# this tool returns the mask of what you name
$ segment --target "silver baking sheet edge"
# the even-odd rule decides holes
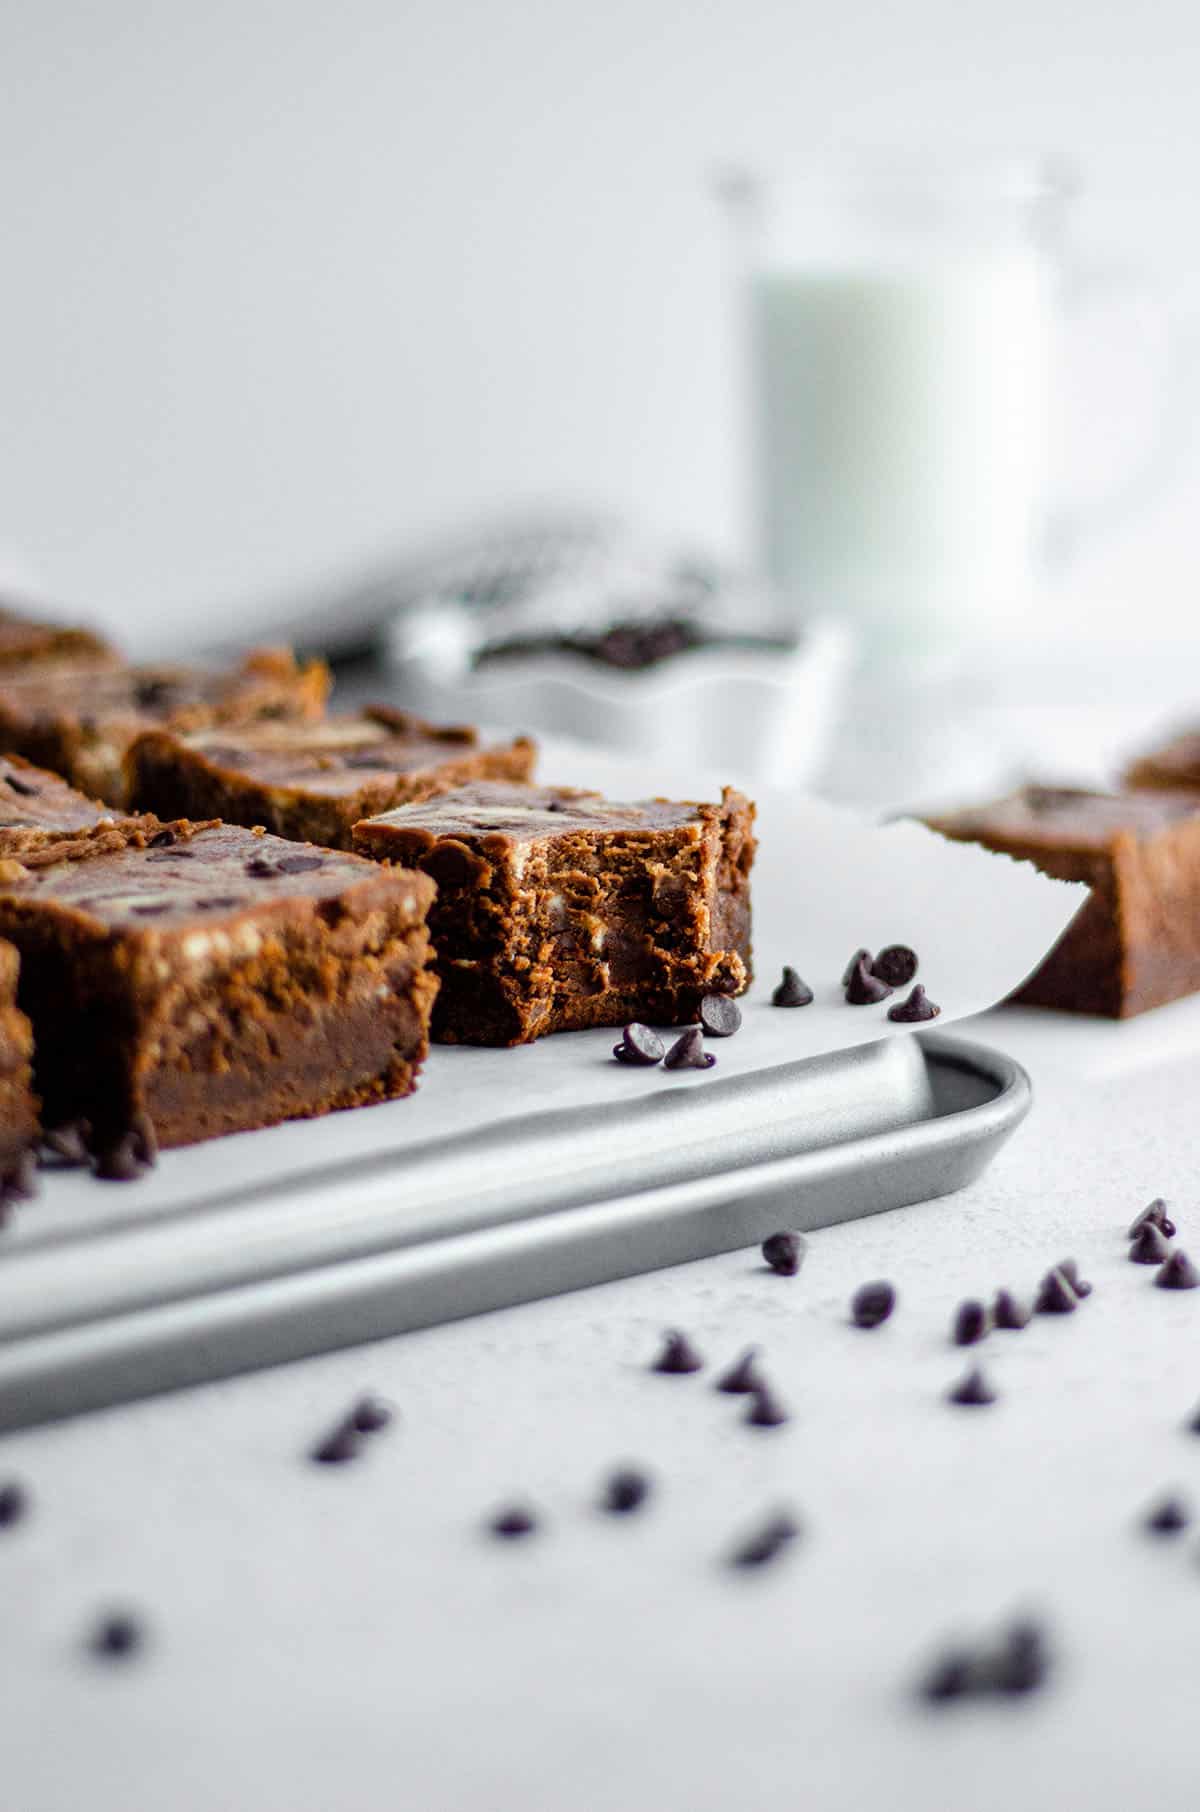
[[[713,1172],[604,1200],[448,1232],[417,1243],[7,1340],[0,1345],[0,1429],[12,1429],[484,1312],[757,1243],[782,1224],[804,1231],[953,1193],[976,1178],[1025,1116],[1032,1100],[1028,1077],[1016,1062],[989,1048],[945,1037],[923,1037],[920,1045],[934,1109],[924,1118],[736,1169]]]

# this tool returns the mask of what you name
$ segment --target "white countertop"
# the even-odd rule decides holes
[[[166,1808],[173,1812],[508,1812],[661,1812],[786,1805],[999,1808],[1195,1804],[1194,1661],[1200,1605],[1200,1529],[1154,1541],[1136,1527],[1146,1503],[1172,1485],[1200,1497],[1200,1440],[1180,1428],[1200,1389],[1200,1293],[1165,1294],[1126,1259],[1125,1225],[1150,1196],[1166,1194],[1200,1258],[1200,1124],[1195,1111],[1200,1015],[1191,1004],[1162,1014],[1167,1061],[1154,1060],[1151,1020],[1123,1029],[1007,1012],[978,1028],[1030,1062],[1038,1095],[1033,1115],[986,1176],[964,1195],[814,1234],[801,1276],[781,1280],[744,1252],[5,1439],[0,1472],[23,1478],[35,1498],[28,1521],[0,1534],[5,1807],[17,1812]],[[1030,1607],[1048,1619],[1058,1659],[1051,1685],[1030,1699],[927,1709],[911,1685],[943,1641]],[[955,1304],[1004,1283],[1028,1292],[1046,1266],[1071,1253],[1096,1287],[1081,1309],[960,1353],[947,1339]],[[314,1467],[305,1450],[365,1386],[394,1400],[401,1420],[347,1468]],[[713,1369],[756,1341],[794,1420],[774,1432],[741,1426],[742,1402],[712,1390]],[[745,1577],[721,1565],[732,1539],[781,1502],[802,1514],[806,1535],[776,1567]],[[80,1646],[94,1613],[113,1603],[143,1612],[153,1635],[145,1653],[125,1664],[97,1664]],[[593,1508],[604,1471],[624,1459],[651,1467],[658,1489],[643,1513],[616,1520]],[[699,1377],[663,1378],[644,1369],[667,1325],[686,1327],[712,1363]],[[850,1292],[874,1275],[893,1278],[901,1299],[892,1321],[870,1334],[847,1325]],[[486,1538],[480,1519],[514,1493],[545,1511],[545,1531],[522,1545]],[[976,1358],[992,1373],[1001,1400],[985,1411],[951,1408],[941,1393]],[[1131,1064],[1111,1058],[1125,1032]]]

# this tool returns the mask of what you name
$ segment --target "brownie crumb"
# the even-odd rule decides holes
[[[954,1344],[961,1346],[971,1345],[984,1338],[990,1328],[987,1309],[983,1303],[974,1299],[967,1299],[959,1305],[955,1315],[952,1333]]]
[[[888,1010],[888,1020],[897,1023],[922,1023],[932,1020],[940,1015],[941,1008],[928,997],[922,984],[917,983],[906,998]]]
[[[744,1419],[747,1424],[755,1427],[770,1428],[780,1426],[789,1421],[789,1414],[765,1382],[760,1382],[752,1392],[752,1398]]]
[[[1035,1310],[1040,1313],[1073,1313],[1077,1307],[1077,1297],[1069,1282],[1060,1269],[1056,1268],[1048,1272],[1040,1282],[1035,1300]]]
[[[730,1037],[738,1031],[742,1023],[742,1014],[736,1002],[728,995],[710,994],[701,1000],[699,1016],[702,1032],[709,1037]]]
[[[128,1613],[109,1613],[98,1621],[89,1638],[88,1647],[98,1658],[120,1660],[130,1658],[144,1646],[145,1634],[143,1627],[136,1617]]]
[[[1200,1285],[1200,1274],[1182,1248],[1176,1248],[1157,1273],[1154,1281],[1158,1287],[1174,1290],[1190,1290]]]
[[[686,1029],[668,1052],[664,1060],[664,1068],[671,1069],[691,1068],[708,1069],[714,1066],[716,1059],[712,1053],[705,1051],[703,1044],[703,1033],[697,1024]]]
[[[388,1402],[374,1394],[366,1394],[359,1399],[350,1413],[349,1422],[359,1434],[368,1434],[378,1432],[389,1426],[394,1419],[395,1411]]]
[[[845,988],[845,1001],[851,1005],[877,1004],[890,996],[893,989],[872,975],[864,958],[852,972]]]
[[[771,1005],[782,1008],[798,1008],[811,1004],[814,998],[813,990],[802,980],[795,969],[785,965],[782,971],[782,979],[773,992],[771,998]]]
[[[896,1302],[895,1288],[885,1280],[875,1280],[865,1284],[856,1291],[851,1302],[851,1317],[855,1325],[864,1329],[873,1329],[887,1320],[893,1312]]]
[[[992,1325],[997,1329],[1009,1331],[1019,1331],[1027,1326],[1032,1318],[1032,1312],[1028,1306],[1005,1288],[996,1292],[992,1310]]]
[[[504,1539],[517,1539],[525,1537],[535,1532],[538,1526],[537,1517],[531,1509],[522,1505],[510,1505],[501,1509],[490,1518],[488,1527],[493,1534]]]
[[[758,1569],[776,1559],[799,1535],[800,1529],[797,1520],[788,1512],[777,1512],[768,1518],[733,1550],[730,1559],[733,1566],[744,1569]]]
[[[900,944],[886,946],[870,963],[871,974],[893,988],[909,985],[917,973],[918,957],[911,948]]]
[[[640,1508],[650,1494],[651,1486],[649,1477],[639,1470],[627,1467],[616,1470],[607,1480],[603,1500],[603,1508],[613,1514],[626,1515]]]
[[[1189,1525],[1191,1518],[1189,1509],[1178,1496],[1170,1495],[1159,1500],[1147,1513],[1143,1519],[1143,1526],[1148,1532],[1158,1535],[1171,1535],[1180,1533]]]
[[[12,1527],[23,1519],[28,1512],[29,1500],[27,1490],[19,1481],[10,1479],[0,1484],[0,1528]]]
[[[635,1022],[624,1027],[621,1043],[613,1047],[613,1056],[619,1061],[633,1065],[655,1065],[662,1061],[666,1047],[661,1037],[651,1029],[639,1023]]]
[[[683,1332],[673,1329],[665,1335],[663,1348],[653,1363],[651,1369],[657,1372],[670,1375],[679,1375],[697,1372],[703,1368],[704,1361]]]
[[[758,1349],[750,1346],[741,1356],[716,1382],[715,1389],[731,1394],[749,1394],[765,1387],[765,1383],[758,1369]]]
[[[1170,1219],[1166,1202],[1161,1198],[1155,1198],[1138,1215],[1128,1229],[1128,1238],[1133,1239],[1148,1222],[1156,1226],[1168,1240],[1175,1236],[1177,1229],[1175,1223]]]
[[[1170,1256],[1171,1248],[1168,1240],[1157,1223],[1146,1219],[1129,1242],[1128,1257],[1131,1262],[1148,1265],[1160,1265]]]
[[[964,1406],[986,1406],[996,1402],[996,1394],[986,1378],[981,1368],[976,1367],[967,1372],[964,1376],[948,1393],[948,1400],[952,1403]]]
[[[796,1275],[802,1267],[807,1251],[806,1240],[796,1232],[784,1230],[772,1234],[762,1244],[762,1255],[768,1266],[777,1274],[791,1276]]]

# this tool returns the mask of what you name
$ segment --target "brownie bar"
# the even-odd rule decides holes
[[[92,666],[116,664],[120,658],[116,651],[100,637],[86,628],[49,621],[30,614],[19,603],[0,604],[0,670],[19,670],[50,662],[84,663]]]
[[[61,852],[61,846],[80,840],[119,842],[118,819],[111,808],[86,798],[55,774],[35,767],[16,756],[0,756],[0,859],[29,860],[35,853],[51,848]]]
[[[720,805],[648,801],[619,805],[577,790],[482,782],[365,821],[354,829],[357,849],[422,869],[436,880],[439,892],[429,920],[442,984],[433,1024],[435,1037],[445,1041],[508,1046],[558,1031],[644,1020],[664,1024],[692,1021],[706,992],[740,993],[750,978],[750,870],[755,849],[752,804],[728,788]]]
[[[36,1027],[36,1075],[48,1125],[90,1121],[97,1151],[115,1150],[129,1133],[148,1128],[166,1146],[408,1094],[427,1049],[429,1011],[435,991],[425,920],[434,889],[426,877],[380,867],[356,856],[309,849],[236,827],[182,823],[164,827],[125,826],[118,849],[88,850],[23,868],[8,862],[0,892],[0,930],[21,950],[21,1002]]]
[[[1005,799],[928,820],[942,834],[1029,861],[1050,877],[1087,883],[1093,891],[1049,955],[1014,997],[1023,1002],[1118,1018],[1131,1016],[1200,989],[1200,799],[1147,792],[1112,794],[1031,785]]]
[[[1200,792],[1200,730],[1192,729],[1182,731],[1133,762],[1123,776],[1123,785],[1133,789],[1161,789]]]
[[[19,954],[11,944],[0,942],[0,1213],[2,1217],[9,1182],[38,1137],[38,1103],[33,1091],[32,1071],[33,1037],[29,1020],[17,1005]]]
[[[471,728],[438,728],[404,712],[377,706],[360,715],[329,718],[317,724],[265,723],[232,732],[220,728],[182,736],[165,731],[149,732],[136,740],[127,758],[126,789],[132,803],[162,816],[215,817],[246,826],[261,825],[283,837],[349,850],[357,821],[481,778],[525,781],[531,776],[536,750],[527,737],[488,746]]]
[[[0,748],[58,773],[84,793],[122,807],[126,801],[123,761],[130,744],[145,730],[162,727],[185,731],[217,724],[243,724],[264,718],[313,719],[322,715],[329,684],[328,670],[319,661],[300,666],[289,650],[267,649],[252,652],[231,671],[177,666],[114,667],[58,666],[0,679]]]

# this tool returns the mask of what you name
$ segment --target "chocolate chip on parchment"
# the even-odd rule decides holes
[[[651,1488],[650,1478],[643,1472],[633,1467],[623,1467],[612,1473],[605,1484],[602,1506],[608,1512],[619,1515],[626,1515],[640,1508],[650,1494]]]
[[[1036,1313],[1073,1313],[1078,1306],[1078,1299],[1067,1277],[1057,1267],[1045,1274],[1038,1287],[1034,1305]]]
[[[1141,1520],[1146,1531],[1158,1535],[1171,1535],[1181,1533],[1191,1522],[1190,1510],[1181,1498],[1175,1495],[1167,1495],[1154,1504]]]
[[[756,1569],[768,1564],[780,1555],[800,1534],[800,1525],[789,1512],[783,1511],[771,1515],[731,1552],[730,1561],[733,1566],[746,1569]]]
[[[1170,1243],[1157,1223],[1151,1220],[1145,1220],[1130,1241],[1128,1249],[1128,1259],[1133,1263],[1161,1265],[1171,1254]]]
[[[139,1113],[126,1131],[98,1147],[94,1173],[99,1179],[124,1182],[136,1180],[157,1162],[157,1142],[152,1123],[146,1115]]]
[[[996,1402],[996,1395],[981,1368],[976,1367],[969,1370],[947,1394],[948,1400],[953,1404],[965,1406],[986,1406]]]
[[[623,1028],[621,1043],[613,1047],[613,1055],[619,1061],[633,1065],[653,1065],[662,1061],[666,1048],[663,1040],[657,1032],[635,1021]]]
[[[851,1317],[855,1325],[864,1329],[873,1329],[888,1319],[893,1312],[896,1301],[895,1288],[885,1280],[873,1280],[860,1287],[855,1293],[851,1301]]]
[[[1200,1285],[1200,1273],[1182,1248],[1177,1248],[1166,1261],[1156,1275],[1155,1284],[1161,1288],[1175,1290],[1190,1290]]]
[[[771,1002],[773,1006],[784,1008],[799,1008],[812,1003],[814,997],[812,989],[802,980],[795,969],[785,965],[782,971],[782,979],[773,992]]]
[[[933,1703],[944,1703],[964,1696],[973,1690],[976,1682],[976,1658],[970,1650],[957,1647],[947,1650],[936,1659],[920,1683],[919,1690],[920,1696]]]
[[[1166,1202],[1161,1198],[1155,1198],[1141,1212],[1131,1224],[1128,1230],[1128,1237],[1133,1240],[1147,1223],[1155,1225],[1167,1239],[1173,1238],[1177,1231],[1175,1223],[1170,1219]]]
[[[23,1519],[28,1510],[29,1500],[27,1490],[19,1481],[10,1479],[0,1484],[0,1527],[6,1528],[14,1525]]]
[[[769,1428],[783,1425],[790,1419],[787,1410],[766,1383],[760,1382],[751,1394],[751,1401],[743,1420],[750,1426]]]
[[[737,1004],[730,996],[718,994],[708,994],[701,1000],[699,1016],[702,1033],[712,1037],[729,1037],[737,1032],[742,1022],[742,1014]]]
[[[982,1302],[974,1299],[967,1299],[960,1304],[955,1315],[952,1333],[954,1344],[961,1346],[973,1344],[984,1338],[989,1328],[988,1311]]]
[[[765,1382],[758,1369],[758,1349],[750,1346],[716,1382],[715,1388],[728,1394],[748,1394],[763,1388]]]
[[[111,1612],[101,1618],[95,1626],[88,1640],[88,1647],[95,1656],[104,1659],[128,1659],[144,1645],[145,1635],[144,1628],[137,1618],[126,1612]]]
[[[888,1019],[896,1023],[922,1023],[939,1017],[941,1008],[929,998],[922,984],[916,983],[905,999],[888,1010]]]
[[[877,954],[869,966],[873,975],[893,988],[904,986],[911,982],[918,970],[918,957],[910,947],[898,944],[887,946]]]
[[[503,1539],[520,1539],[535,1532],[539,1524],[535,1514],[529,1507],[522,1505],[510,1505],[502,1508],[489,1519],[489,1529],[495,1535]]]
[[[348,1462],[356,1458],[361,1449],[363,1436],[351,1415],[344,1418],[312,1448],[310,1456],[315,1462],[324,1465],[336,1465]]]
[[[1200,1434],[1200,1405],[1197,1405],[1189,1417],[1185,1425],[1189,1433]]]
[[[657,1372],[669,1375],[679,1375],[697,1372],[703,1368],[704,1361],[684,1333],[678,1330],[669,1330],[664,1337],[664,1344],[660,1353],[653,1363],[651,1369]]]
[[[873,959],[871,951],[864,947],[860,947],[850,959],[841,977],[841,986],[846,989],[849,985],[859,967],[865,964],[869,971]]]
[[[717,1063],[715,1056],[704,1049],[702,1032],[699,1026],[691,1026],[685,1030],[668,1051],[664,1060],[664,1068],[675,1070],[686,1068],[709,1069]]]
[[[795,1276],[802,1267],[807,1251],[807,1244],[802,1235],[792,1231],[784,1230],[772,1234],[762,1244],[762,1255],[769,1267],[779,1275]]]
[[[992,1325],[997,1329],[1009,1331],[1019,1331],[1027,1326],[1032,1318],[1032,1312],[1028,1306],[1005,1288],[996,1292],[992,1309]]]
[[[856,1005],[877,1004],[890,996],[893,989],[872,975],[864,958],[851,973],[845,988],[845,999],[847,1004]]]
[[[85,1165],[90,1161],[89,1143],[91,1131],[90,1123],[83,1118],[42,1131],[42,1147],[45,1154],[57,1159],[63,1167],[77,1167]]]
[[[369,1434],[378,1432],[389,1426],[395,1418],[394,1408],[385,1400],[371,1392],[359,1398],[350,1413],[349,1420],[359,1434]]]
[[[1038,1624],[1028,1620],[1021,1620],[1011,1625],[994,1648],[985,1652],[979,1667],[980,1685],[1008,1694],[1022,1694],[1032,1691],[1043,1683],[1050,1670],[1049,1652],[1044,1632]]]
[[[1080,1300],[1085,1299],[1092,1293],[1093,1285],[1081,1278],[1077,1261],[1072,1258],[1067,1258],[1059,1262],[1057,1268],[1067,1280],[1076,1295]]]

